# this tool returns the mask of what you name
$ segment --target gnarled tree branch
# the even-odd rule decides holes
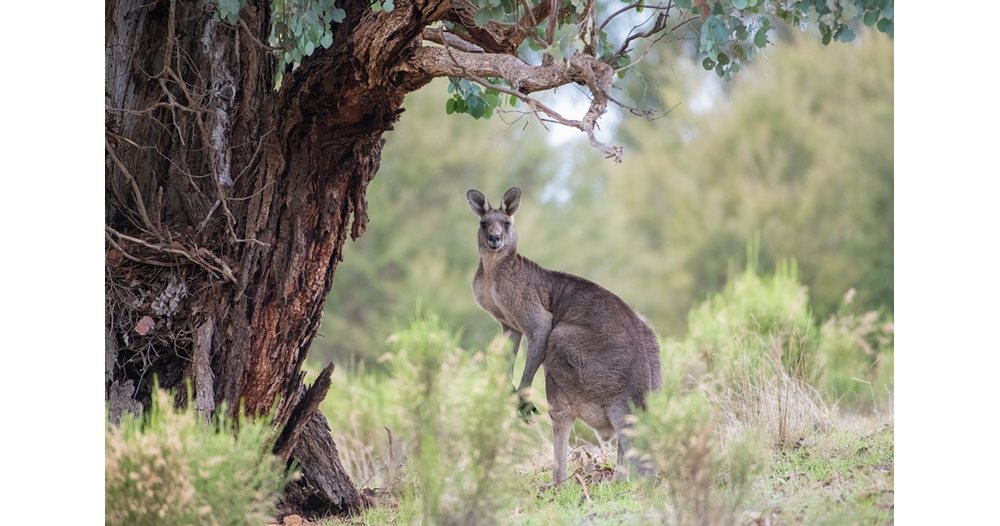
[[[632,28],[608,61],[596,59],[597,36],[614,18],[643,6],[641,2],[632,3],[614,11],[598,24],[595,2],[587,0],[583,13],[576,14],[580,18],[579,36],[585,46],[568,60],[553,62],[551,54],[545,53],[541,65],[530,65],[518,57],[518,47],[529,37],[542,46],[551,45],[555,29],[563,18],[579,8],[570,6],[560,7],[559,1],[547,0],[516,0],[515,23],[491,20],[481,25],[476,25],[475,16],[480,7],[472,0],[426,0],[430,3],[441,2],[434,10],[435,16],[427,18],[431,22],[442,20],[454,24],[447,29],[424,27],[421,39],[444,47],[425,46],[414,48],[407,58],[395,68],[396,78],[407,91],[415,90],[437,77],[460,77],[505,94],[511,95],[526,103],[532,113],[542,121],[550,121],[577,128],[586,133],[591,144],[616,161],[621,162],[622,147],[606,145],[596,138],[597,120],[606,113],[608,102],[617,102],[610,96],[615,70],[611,65],[627,54],[633,41],[655,37],[659,40],[688,21],[668,29],[669,15],[675,3],[671,0],[651,7],[655,13]],[[591,93],[591,104],[580,120],[567,119],[529,94],[572,83],[586,85]],[[539,37],[536,30],[544,26],[545,36]],[[490,80],[502,78],[507,85]]]
[[[456,50],[446,46],[442,48],[434,47],[422,47],[415,50],[413,56],[398,68],[408,88],[416,89],[437,77],[461,77],[506,94],[512,95],[525,102],[534,113],[541,113],[560,124],[577,128],[586,133],[592,145],[617,162],[621,161],[623,151],[621,147],[604,144],[596,138],[595,131],[598,119],[605,113],[614,72],[610,66],[585,53],[577,53],[567,62],[536,66],[529,65],[515,56],[495,53],[473,53]],[[556,88],[571,83],[586,84],[592,93],[591,104],[583,118],[579,120],[568,119],[538,100],[529,96],[530,93]],[[509,84],[510,88],[491,82],[486,78],[501,78]],[[439,30],[438,41],[446,41],[444,30]]]
[[[566,62],[547,66],[531,66],[516,56],[496,53],[476,53],[441,47],[421,47],[414,50],[413,55],[399,66],[398,70],[403,76],[403,86],[409,89],[416,89],[438,77],[453,76],[462,77],[469,74],[485,77],[496,77],[503,78],[516,90],[526,94],[558,87],[573,82],[583,81]]]
[[[435,43],[462,51],[473,53],[482,53],[486,50],[476,44],[468,41],[459,36],[449,32],[443,32],[435,29],[425,28],[423,32],[423,39]]]

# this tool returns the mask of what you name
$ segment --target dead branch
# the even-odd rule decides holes
[[[216,275],[220,275],[232,283],[237,283],[230,266],[206,248],[200,247],[188,249],[176,242],[170,245],[156,244],[124,234],[106,225],[106,234],[125,241],[159,252],[176,255],[184,258]],[[115,247],[121,250],[121,246],[112,241]],[[150,259],[141,261],[152,264]],[[159,266],[169,266],[167,263]],[[123,249],[122,253],[128,255]]]
[[[585,499],[588,504],[592,504],[592,501],[588,487],[582,475],[578,471],[574,473],[574,475],[576,480],[580,483]]]
[[[636,9],[643,5],[640,3],[634,3],[629,5],[628,5],[621,8],[609,15],[600,25],[598,29],[603,30],[605,26],[615,18],[631,10]],[[672,0],[665,7],[661,5],[651,6],[644,6],[644,9],[657,10],[664,10],[665,14],[669,14],[670,9],[674,6]]]
[[[146,229],[150,232],[155,232],[153,225],[149,218],[142,195],[135,178],[115,153],[106,137],[105,142],[106,150],[114,163],[126,178],[131,186],[136,206]]]
[[[632,41],[638,39],[644,39],[657,34],[665,29],[667,25],[669,10],[658,15],[654,23],[653,27],[648,30],[640,32],[630,32],[614,56],[616,60],[626,54]],[[639,25],[633,28],[633,31],[642,24]]]

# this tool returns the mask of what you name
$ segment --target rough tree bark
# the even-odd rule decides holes
[[[329,386],[330,367],[307,389],[300,369],[316,330],[347,235],[361,236],[367,221],[365,190],[378,168],[384,134],[398,118],[404,95],[441,75],[505,77],[520,95],[576,81],[592,87],[601,113],[605,102],[598,83],[609,82],[610,69],[585,55],[567,64],[531,67],[510,55],[525,35],[488,26],[462,48],[502,51],[482,54],[421,45],[427,25],[442,18],[468,19],[471,3],[442,0],[398,0],[394,12],[373,12],[368,1],[337,2],[347,13],[346,20],[333,26],[334,44],[308,58],[274,90],[275,60],[265,42],[270,30],[269,1],[248,1],[236,26],[214,20],[208,3],[161,0],[107,0],[106,19],[106,389],[111,419],[148,401],[154,376],[163,388],[192,383],[195,407],[207,415],[226,403],[232,412],[241,404],[249,414],[262,414],[276,405],[276,454],[299,462],[304,476],[287,491],[283,507],[309,516],[357,509],[363,501],[341,466],[326,421],[317,409]],[[547,16],[547,1],[533,15]]]

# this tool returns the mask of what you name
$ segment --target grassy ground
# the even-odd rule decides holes
[[[881,423],[874,418],[841,417],[830,430],[816,434],[784,450],[772,450],[737,515],[739,524],[799,525],[888,524],[893,523],[893,446],[894,432],[892,423]],[[505,524],[528,526],[537,525],[592,525],[647,524],[668,522],[672,512],[664,485],[657,481],[622,482],[595,480],[594,469],[602,467],[589,458],[585,464],[577,460],[570,465],[581,473],[584,485],[574,477],[559,487],[550,487],[551,471],[542,465],[517,474],[521,482],[504,510]],[[389,498],[354,517],[330,520],[323,524],[366,526],[407,523],[399,514],[398,500]]]
[[[663,387],[646,398],[647,410],[637,414],[632,430],[640,460],[656,468],[658,477],[629,482],[612,482],[614,450],[600,451],[591,432],[579,424],[571,437],[570,478],[561,486],[551,487],[552,445],[541,373],[536,378],[534,400],[543,414],[528,426],[516,417],[506,345],[501,338],[481,350],[459,349],[456,333],[433,315],[419,316],[409,327],[389,336],[390,347],[379,369],[348,371],[335,380],[324,406],[345,467],[362,488],[377,490],[372,506],[356,516],[331,520],[328,524],[505,524],[524,525],[677,524],[681,525],[888,524],[893,523],[892,314],[841,312],[821,324],[811,316],[805,289],[796,282],[794,266],[786,266],[773,276],[759,276],[750,268],[691,313],[688,337],[661,343]]]

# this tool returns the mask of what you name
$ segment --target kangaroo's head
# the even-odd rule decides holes
[[[468,191],[466,195],[471,209],[480,219],[478,234],[479,246],[481,250],[495,251],[495,252],[512,250],[516,248],[517,235],[514,225],[513,217],[518,208],[521,194],[520,188],[512,187],[503,195],[501,207],[493,209],[483,194],[473,189]]]

